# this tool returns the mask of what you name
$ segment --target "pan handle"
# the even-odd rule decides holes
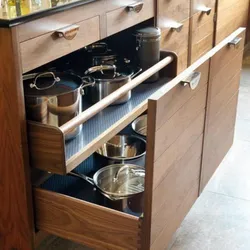
[[[69,172],[68,175],[80,178],[86,181],[92,185],[95,186],[94,180],[91,178],[83,174],[73,172]]]
[[[96,83],[94,78],[90,76],[86,76],[81,78],[82,79],[82,83],[83,83],[80,87],[80,91],[81,95],[84,95],[85,94],[84,89],[85,88],[89,86],[93,87],[95,84]]]
[[[98,71],[102,72],[104,69],[104,71],[107,70],[114,70],[114,75],[116,72],[116,66],[114,65],[100,65],[98,66],[94,66],[85,71],[85,75],[87,75]]]

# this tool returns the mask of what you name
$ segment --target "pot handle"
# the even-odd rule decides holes
[[[82,85],[80,87],[80,94],[83,95],[85,94],[84,89],[85,88],[89,86],[93,87],[95,84],[95,79],[93,77],[89,76],[86,76],[81,78],[82,80]]]
[[[100,53],[106,53],[108,51],[108,47],[107,43],[103,42],[98,42],[100,43],[95,43],[91,45],[86,46],[85,49],[88,52],[96,52],[96,51],[101,49],[104,50]]]
[[[142,70],[142,68],[139,68],[136,72],[131,75],[131,79],[135,78]]]
[[[56,75],[52,72],[42,72],[44,73],[40,73],[35,76],[34,82],[30,84],[30,88],[36,88],[38,90],[45,90],[50,88],[54,86],[56,84],[54,83],[60,82],[60,78],[55,76]],[[52,84],[46,87],[38,87],[37,85],[37,81],[40,77],[44,77],[47,76],[52,76],[53,78],[53,82],[51,83]]]
[[[83,174],[78,173],[74,172],[69,172],[68,175],[72,176],[77,177],[86,181],[92,185],[95,186],[94,180],[91,178]]]
[[[106,70],[114,70],[114,75],[116,72],[116,66],[114,65],[100,65],[98,66],[94,66],[85,71],[85,75],[86,75],[99,71],[102,73],[104,73],[101,71]]]

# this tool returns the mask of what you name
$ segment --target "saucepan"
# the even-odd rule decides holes
[[[140,116],[132,122],[131,126],[134,131],[135,132],[139,135],[145,137],[147,136],[147,114]]]
[[[128,207],[132,211],[138,213],[143,212],[143,200],[145,177],[145,169],[139,166],[131,164],[113,164],[100,169],[94,174],[93,179],[87,176],[79,173],[71,172],[68,174],[82,179],[86,181],[92,185],[107,199],[108,205],[112,207],[121,211],[125,211]]]
[[[88,69],[84,74],[88,77],[85,83],[89,85],[94,82],[95,84],[87,88],[88,97],[91,103],[95,103],[101,100],[127,83],[133,79],[137,75],[143,70],[139,68],[135,71],[129,67],[118,68],[114,65],[101,65],[99,66],[95,66]],[[113,105],[126,103],[131,97],[131,91],[130,91],[113,103]]]
[[[58,127],[67,122],[82,112],[82,96],[84,96],[84,87],[91,86],[95,83],[86,77],[82,78],[72,73],[60,72],[44,72],[37,74],[29,74],[23,76],[24,87],[25,103],[27,119]],[[66,140],[74,138],[81,130],[81,126],[80,126],[66,134],[65,138]],[[86,85],[86,79],[89,81]]]

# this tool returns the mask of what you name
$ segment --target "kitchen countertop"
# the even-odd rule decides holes
[[[4,27],[8,28],[43,17],[49,15],[59,12],[64,11],[68,9],[86,4],[92,2],[99,0],[30,0],[32,1],[26,0],[0,0],[0,27]]]

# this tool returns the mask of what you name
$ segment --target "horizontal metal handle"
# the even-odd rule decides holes
[[[171,25],[171,29],[177,32],[180,32],[182,30],[183,26],[183,24],[181,23],[176,22],[172,24]]]
[[[200,11],[205,14],[210,15],[212,10],[212,8],[204,6],[203,6],[199,8]]]
[[[74,39],[77,34],[78,30],[79,30],[80,26],[76,25],[72,25],[70,26],[69,26],[65,28],[60,29],[56,31],[55,32],[56,35],[60,38],[65,38],[66,40],[70,40]]]
[[[196,89],[199,84],[201,77],[201,73],[199,72],[193,72],[190,76],[185,79],[186,80],[181,81],[181,84],[184,86],[188,86],[189,84],[189,86],[192,90]]]
[[[138,13],[142,10],[144,3],[142,2],[136,2],[138,3],[131,4],[127,6],[128,11],[130,12],[134,12]]]
[[[233,47],[237,49],[240,45],[240,43],[242,39],[241,37],[236,37],[236,38],[229,42],[228,45],[231,47]]]

